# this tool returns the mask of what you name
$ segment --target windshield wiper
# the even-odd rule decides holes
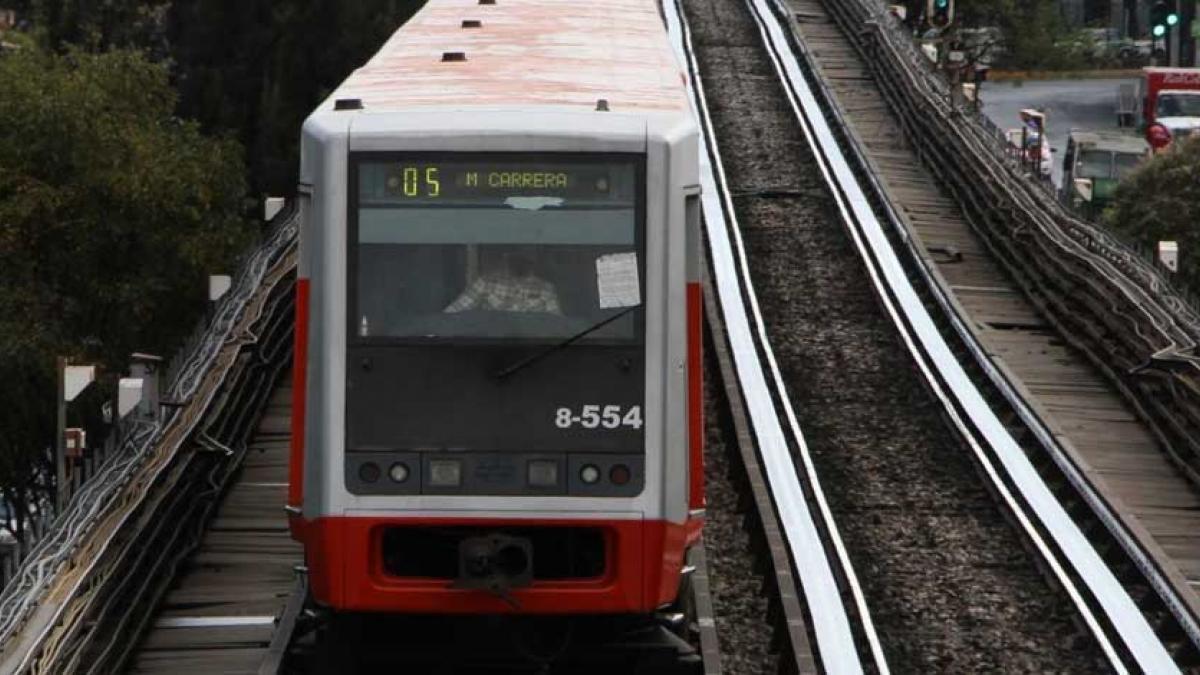
[[[569,337],[562,341],[497,371],[492,375],[498,379],[504,379],[525,368],[541,360],[559,350],[567,347],[586,336],[631,312],[641,305],[634,305],[624,309]]]

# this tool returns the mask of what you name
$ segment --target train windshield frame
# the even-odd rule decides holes
[[[632,459],[644,454],[643,408],[646,394],[646,168],[644,155],[552,153],[352,153],[349,175],[346,408],[346,443],[351,452],[398,451],[489,453],[542,453],[566,462],[564,453],[617,453]]]
[[[578,340],[583,344],[644,345],[645,257],[645,162],[643,155],[578,153],[351,152],[348,231],[348,335],[350,343],[363,345],[408,344],[553,344],[603,324]]]

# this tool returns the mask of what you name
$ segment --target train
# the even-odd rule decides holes
[[[311,599],[331,612],[466,615],[651,615],[679,604],[704,523],[701,244],[698,129],[657,1],[429,0],[367,63],[349,76],[303,123],[298,200],[300,214],[288,509],[291,534],[303,545]]]

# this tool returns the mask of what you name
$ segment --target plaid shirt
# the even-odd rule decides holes
[[[450,304],[443,311],[447,313],[454,313],[471,310],[482,310],[520,312],[534,312],[562,314],[554,285],[533,275],[520,277],[511,274],[485,275],[479,277]]]

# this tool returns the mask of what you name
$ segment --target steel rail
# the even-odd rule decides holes
[[[103,466],[57,518],[50,531],[23,563],[21,570],[0,596],[0,656],[13,672],[30,667],[39,646],[58,625],[69,601],[86,591],[85,580],[121,528],[144,498],[146,489],[167,466],[201,416],[198,412],[210,403],[224,376],[215,370],[223,347],[253,343],[239,328],[257,317],[247,317],[247,311],[262,310],[259,286],[268,273],[280,264],[294,245],[296,226],[294,208],[279,216],[269,238],[246,259],[230,292],[221,300],[203,337],[191,344],[182,367],[171,379],[167,391],[186,406],[167,408],[158,424],[147,425]],[[47,600],[47,594],[54,588],[53,602]],[[103,524],[109,526],[106,532],[96,531]]]
[[[801,582],[815,638],[816,657],[827,672],[863,673],[863,652],[876,672],[890,672],[863,594],[827,504],[770,345],[751,280],[731,198],[706,103],[703,84],[691,44],[685,13],[677,0],[663,3],[665,19],[680,63],[686,67],[697,120],[701,128],[701,200],[714,279],[738,377],[776,509],[798,578]],[[842,580],[848,585],[856,620],[852,620],[839,588]],[[806,483],[802,484],[793,459],[790,439],[802,461]],[[775,401],[779,399],[786,412],[786,421],[780,418]],[[817,513],[809,505],[806,489],[812,493]]]
[[[742,498],[746,513],[742,524],[750,537],[756,565],[763,575],[762,593],[768,598],[767,620],[775,632],[771,639],[780,663],[789,662],[786,671],[791,675],[812,675],[818,670],[796,576],[793,572],[791,560],[783,539],[782,528],[771,501],[770,489],[755,447],[751,424],[724,329],[710,264],[706,259],[702,268],[705,321],[707,325],[715,371],[730,416],[732,443],[737,449],[729,453],[731,466],[739,466],[743,471],[734,481],[742,484]]]
[[[294,633],[308,594],[308,579],[306,574],[300,573],[294,588],[285,605],[285,609],[277,620],[269,646],[257,671],[258,675],[277,675],[282,672],[288,648]]]
[[[689,551],[689,564],[694,567],[690,581],[691,601],[694,608],[697,622],[696,630],[703,666],[703,675],[722,675],[720,640],[715,621],[715,614],[712,601],[705,544],[703,538]]]
[[[962,341],[974,355],[977,364],[1032,434],[1076,494],[1098,519],[1174,620],[1173,628],[1177,628],[1187,637],[1192,654],[1200,650],[1200,618],[1194,595],[1177,572],[1165,570],[1148,547],[1158,547],[1153,541],[1144,542],[1090,479],[1073,454],[1065,450],[1004,373],[992,362],[965,318],[959,317],[957,305],[948,298],[953,295],[938,282],[928,283]],[[830,2],[830,9],[852,36],[876,46],[869,55],[862,45],[855,45],[874,70],[891,104],[910,111],[898,114],[907,133],[922,138],[914,122],[922,114],[901,104],[907,97],[923,94],[940,106],[946,100],[941,91],[926,85],[939,82],[936,73],[930,73],[926,62],[914,67],[906,55],[914,51],[911,39],[897,32],[894,20],[880,12],[851,14],[851,8],[863,6],[856,2]],[[1079,256],[1099,255],[1101,267],[1116,260],[1121,264],[1095,276],[1129,288],[1134,311],[1144,313],[1154,326],[1173,325],[1164,339],[1186,340],[1196,318],[1184,299],[1172,294],[1156,271],[1142,263],[1131,277],[1122,277],[1134,255],[1124,247],[1121,251],[1092,253],[1091,249],[1076,251]],[[1148,392],[1134,392],[1105,360],[1105,349],[1082,343],[1078,335],[1072,336],[1060,314],[1042,304],[1041,308],[1071,343],[1080,348],[1117,386],[1148,423],[1181,468],[1196,483],[1196,476],[1186,459],[1171,447],[1170,434],[1157,428],[1163,418],[1174,424],[1178,435],[1187,436],[1196,430],[1187,426],[1188,415],[1174,415],[1159,395],[1147,401]],[[1075,278],[1079,287],[1093,290],[1108,301],[1098,309],[1111,316],[1100,320],[1131,327],[1131,332],[1145,345],[1144,349],[1159,354],[1179,347],[1161,348],[1143,327],[1126,316],[1105,287],[1097,288],[1093,268],[1080,263],[1062,264],[1072,254],[1063,248],[1052,254],[1051,242],[1046,246],[1035,246],[1034,255],[1050,255],[1050,261],[1060,263],[1057,268],[1049,266],[1045,273]],[[881,201],[908,247],[913,261],[927,281],[940,279],[914,245],[906,222],[891,211],[886,198]],[[996,167],[996,154],[985,144],[969,157],[994,173],[992,183],[1012,182],[1012,178]],[[955,124],[941,127],[944,136],[978,136],[987,133],[968,116],[959,118]],[[999,256],[1020,281],[1020,262],[1033,256]],[[972,218],[972,224],[993,251],[997,248],[987,228]],[[1172,373],[1166,384],[1172,388],[1177,380],[1190,390],[1194,385],[1189,376]],[[863,166],[870,164],[852,134],[848,134],[849,143]],[[899,64],[901,73],[894,82],[881,71],[888,64]],[[864,16],[869,17],[866,31],[850,31],[848,24]],[[1197,393],[1169,391],[1165,399],[1184,399]],[[1053,212],[1030,215],[1042,222],[1064,214]],[[1100,237],[1105,247],[1124,246],[1110,237]],[[1065,227],[1069,234],[1074,228],[1095,226],[1068,221]],[[923,136],[929,140],[922,147],[936,146],[938,138]],[[1148,410],[1148,406],[1156,409],[1158,419]],[[876,191],[882,195],[885,191],[876,183]],[[1057,231],[1052,221],[1046,228]],[[1017,182],[1029,182],[1018,175]],[[1033,189],[1035,197],[1042,191]],[[1042,281],[1043,290],[1049,281]]]
[[[808,55],[785,25],[788,9],[778,0],[745,0],[756,19],[799,122],[882,301],[931,388],[975,454],[986,475],[1052,573],[1066,591],[1116,671],[1126,672],[1124,657],[1128,655],[1145,672],[1178,672],[1178,668],[1132,599],[1038,475],[1037,471],[964,371],[916,291],[827,119],[824,107],[810,88],[805,73]],[[1115,636],[1106,629],[1112,625]]]

